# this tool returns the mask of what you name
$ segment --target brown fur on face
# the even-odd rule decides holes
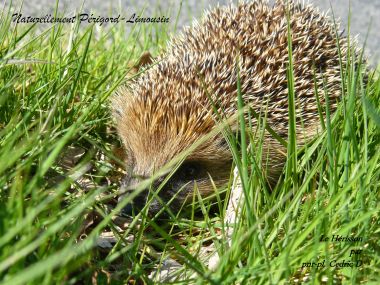
[[[196,23],[172,40],[166,52],[156,59],[153,65],[126,87],[122,87],[113,98],[113,109],[119,133],[127,150],[133,174],[142,177],[149,177],[178,154],[186,150],[201,137],[210,134],[216,125],[215,104],[219,114],[229,118],[237,114],[237,70],[239,70],[242,96],[245,104],[249,106],[257,113],[266,115],[268,124],[284,140],[288,135],[288,97],[287,81],[288,55],[288,29],[286,1],[278,1],[271,7],[267,1],[259,0],[234,6],[217,8],[206,14],[200,24]],[[290,5],[290,22],[295,83],[297,143],[302,144],[317,133],[320,126],[315,88],[318,92],[321,105],[325,104],[325,90],[328,90],[331,111],[335,110],[341,95],[339,48],[342,56],[342,63],[346,65],[346,56],[349,49],[346,38],[340,36],[338,45],[333,23],[307,5],[292,1]],[[194,163],[199,166],[199,177],[181,175],[181,169],[161,192],[160,197],[167,201],[185,185],[174,204],[176,209],[192,193],[195,180],[204,197],[213,192],[208,176],[212,176],[217,186],[223,185],[229,176],[232,158],[221,135],[217,135],[202,144],[187,157],[183,165]],[[286,149],[267,133],[264,138],[263,158],[267,179],[275,182],[281,172],[285,158]],[[251,124],[255,129],[258,123],[253,117]],[[232,129],[239,129],[233,123]]]

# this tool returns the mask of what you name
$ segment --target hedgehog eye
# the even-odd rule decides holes
[[[185,169],[186,173],[185,171],[186,176],[190,177],[194,176],[196,172],[196,168],[192,165],[188,166]]]
[[[194,162],[185,162],[180,168],[178,172],[179,176],[183,179],[190,180],[195,179],[199,174],[201,169],[200,165]]]

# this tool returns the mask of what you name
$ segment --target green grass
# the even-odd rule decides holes
[[[0,284],[153,284],[150,273],[169,256],[179,264],[176,284],[281,284],[294,283],[308,275],[310,284],[341,282],[345,284],[380,284],[379,205],[380,173],[380,80],[377,73],[371,71],[365,85],[358,65],[349,64],[342,73],[344,98],[336,113],[328,114],[322,123],[322,133],[303,148],[297,147],[293,127],[289,132],[287,163],[282,176],[274,191],[269,194],[260,170],[263,166],[255,158],[261,151],[262,133],[267,130],[265,119],[244,106],[240,93],[238,122],[241,130],[247,129],[244,111],[262,121],[256,130],[242,133],[237,139],[226,129],[222,129],[229,141],[246,195],[246,203],[233,231],[232,246],[228,246],[223,216],[226,204],[217,197],[221,215],[209,215],[210,202],[197,203],[204,215],[204,219],[184,219],[171,212],[171,222],[165,225],[145,216],[143,212],[127,222],[131,225],[123,228],[114,216],[132,197],[115,207],[116,195],[124,172],[123,163],[115,150],[120,146],[109,111],[109,98],[117,87],[125,83],[125,77],[142,52],[149,49],[155,56],[165,46],[170,30],[163,25],[136,25],[130,32],[121,24],[109,29],[63,25],[45,26],[16,26],[10,22],[10,12],[6,9],[1,13],[0,26]],[[220,263],[214,271],[209,270],[198,254],[200,247],[214,243],[221,256]],[[329,265],[332,260],[351,261],[351,249],[362,249],[361,254],[353,257],[354,264],[358,258],[364,262],[361,267],[335,269]],[[290,60],[288,75],[290,126],[295,126],[292,64]],[[321,236],[330,237],[337,235],[363,237],[363,243],[320,242]],[[97,239],[102,232],[112,232],[117,242],[107,249],[97,247]],[[325,268],[301,268],[303,263],[324,261]],[[152,182],[147,180],[135,194]],[[349,63],[359,59],[349,58]],[[194,200],[199,200],[195,191]]]

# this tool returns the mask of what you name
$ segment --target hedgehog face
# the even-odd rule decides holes
[[[114,99],[114,113],[117,120],[118,131],[127,151],[128,176],[125,180],[124,186],[133,191],[141,180],[148,179],[177,156],[185,152],[195,143],[211,132],[215,126],[214,120],[209,112],[191,102],[173,102],[162,97],[132,96],[124,88]],[[218,188],[226,184],[229,179],[232,161],[231,154],[223,138],[219,135],[205,140],[189,153],[183,162],[167,181],[165,185],[161,185],[166,177],[162,176],[152,183],[151,191],[160,187],[157,199],[153,199],[149,208],[149,214],[153,215],[163,208],[163,204],[167,205],[175,212],[193,200],[194,188],[198,189],[203,198],[215,193],[213,184]],[[142,208],[146,205],[149,194],[149,189],[145,189],[133,202],[135,208]],[[128,212],[131,208],[130,204],[125,211]]]

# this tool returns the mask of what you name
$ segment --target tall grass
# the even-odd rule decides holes
[[[289,129],[287,165],[276,188],[270,193],[260,170],[263,166],[255,159],[261,155],[263,134],[268,130],[263,117],[244,105],[238,83],[240,137],[236,138],[224,128],[244,189],[246,204],[234,227],[231,246],[227,238],[223,215],[227,203],[216,197],[220,214],[210,214],[211,201],[199,201],[196,190],[194,197],[196,202],[191,219],[181,218],[177,213],[169,212],[170,222],[164,224],[144,214],[147,208],[127,222],[129,226],[123,228],[115,216],[137,193],[151,184],[153,177],[119,204],[115,204],[118,189],[124,173],[122,160],[115,150],[120,146],[109,113],[108,99],[115,89],[126,81],[125,77],[142,52],[148,49],[156,55],[168,38],[168,29],[159,25],[135,25],[130,31],[119,25],[106,29],[58,24],[51,26],[19,26],[11,23],[11,12],[5,7],[1,14],[0,27],[0,284],[7,284],[130,284],[153,284],[152,272],[170,261],[176,261],[176,267],[170,273],[177,284],[277,284],[306,282],[311,283],[379,284],[380,271],[379,239],[380,139],[380,80],[376,72],[370,72],[368,78],[363,78],[362,66],[350,63],[359,61],[352,53],[342,75],[344,99],[335,114],[330,114],[326,105],[326,116],[321,123],[323,131],[305,147],[297,148],[294,128]],[[209,270],[199,249],[214,243],[221,261],[215,270]],[[290,59],[288,76],[290,126],[295,125],[294,78]],[[334,235],[364,237],[362,243],[320,242],[321,236],[330,238]],[[363,261],[362,267],[338,268],[329,265],[334,261]],[[112,233],[112,243],[104,248],[99,239],[103,232]],[[255,131],[246,119],[247,113],[261,121]],[[324,267],[305,267],[308,262],[324,262]],[[167,167],[174,171],[186,153]],[[204,214],[203,219],[195,218],[196,206]],[[352,249],[363,251],[353,257],[349,257]],[[316,96],[328,98],[328,89]],[[289,44],[289,59],[293,57]]]

